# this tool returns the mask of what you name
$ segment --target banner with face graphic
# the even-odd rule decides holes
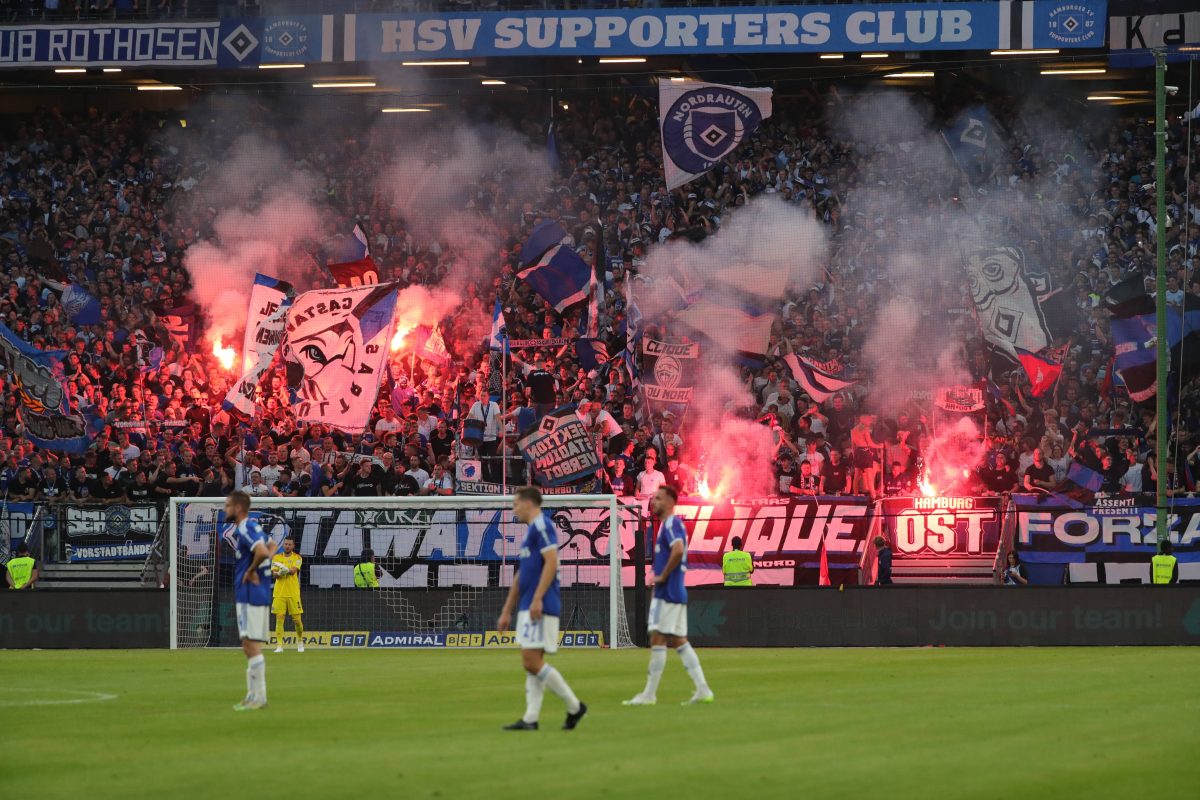
[[[668,189],[678,188],[706,172],[751,136],[772,112],[772,88],[744,88],[705,83],[680,83],[661,81],[660,86],[659,116],[665,175]]]
[[[1022,251],[1014,247],[990,247],[971,252],[967,259],[968,280],[979,324],[987,341],[1017,361],[1017,349],[1036,353],[1051,344],[1051,336],[1026,270]]]
[[[395,282],[369,286],[308,291],[296,299],[286,314],[284,357],[294,413],[299,421],[323,423],[348,432],[360,432],[366,429],[379,389],[392,333],[399,289]]]
[[[700,346],[696,343],[670,343],[649,339],[643,339],[642,382],[645,397],[651,413],[658,414],[668,410],[682,416],[691,400],[697,366],[699,362]]]
[[[257,273],[251,292],[248,316],[242,351],[245,367],[244,374],[230,389],[223,403],[224,410],[235,411],[246,417],[252,417],[255,412],[254,394],[263,375],[272,361],[284,334],[285,317],[294,293],[291,284]]]

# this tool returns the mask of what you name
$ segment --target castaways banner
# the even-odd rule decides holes
[[[651,412],[657,414],[669,409],[682,416],[691,401],[697,366],[699,362],[700,348],[698,343],[670,343],[649,339],[643,339],[642,382],[644,393]]]
[[[231,388],[223,403],[223,409],[236,412],[244,417],[253,417],[255,412],[254,394],[264,373],[270,365],[283,337],[286,313],[292,301],[293,291],[291,284],[257,273],[251,292],[247,323],[242,352],[245,373]]]
[[[527,528],[496,498],[500,507],[385,507],[367,502],[358,508],[311,505],[272,509],[265,498],[261,511],[282,522],[308,566],[302,578],[306,586],[353,588],[353,568],[366,548],[371,548],[382,571],[381,587],[425,587],[435,575],[442,585],[501,588],[504,570],[486,568],[488,564],[515,563]],[[873,523],[871,508],[864,497],[767,498],[711,501],[683,496],[674,511],[688,532],[688,586],[721,584],[721,558],[738,536],[755,561],[755,585],[818,585],[822,559],[827,562],[831,585],[856,584],[865,542]],[[559,575],[563,585],[609,586],[610,521],[608,508],[563,507],[547,502],[563,567]],[[223,528],[222,499],[189,498],[179,507],[181,553],[201,561],[209,557]],[[649,561],[638,564],[633,558],[639,531],[651,543],[656,531],[638,526],[635,514],[621,514],[622,585],[633,587],[637,568],[649,575]],[[464,569],[463,564],[476,562],[481,568]]]
[[[366,430],[378,392],[394,324],[398,287],[394,282],[370,286],[309,291],[297,298],[286,313],[285,360],[294,413],[299,421],[324,423],[351,433]]]
[[[668,189],[678,188],[705,173],[755,133],[763,121],[771,116],[773,90],[769,88],[746,88],[707,83],[659,81],[659,118],[665,176]]]
[[[1017,518],[1016,547],[1031,583],[1056,585],[1066,581],[1074,583],[1097,583],[1149,582],[1150,559],[1157,551],[1154,495],[1129,495],[1096,498],[1091,505],[1079,508],[1056,502],[1053,498],[1031,495],[1014,495]],[[1200,580],[1200,499],[1177,498],[1170,501],[1169,534],[1179,566],[1181,580]]]
[[[595,474],[600,465],[595,445],[572,405],[556,409],[543,417],[534,430],[522,438],[518,444],[522,454],[532,467],[535,480],[541,485],[555,487],[579,481]]]

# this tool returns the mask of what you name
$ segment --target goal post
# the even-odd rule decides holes
[[[526,528],[512,513],[512,496],[253,498],[252,512],[273,542],[290,536],[304,561],[300,575],[306,647],[469,647],[514,646],[514,637],[497,633],[494,623],[514,577]],[[542,507],[551,514],[559,546],[559,573],[563,606],[560,626],[563,646],[633,647],[623,588],[632,585],[635,567],[632,559],[641,513],[638,506],[624,505],[614,495],[545,495]],[[228,525],[224,519],[224,498],[172,498],[168,513],[170,648],[236,646],[236,627],[233,622],[233,553],[221,540]],[[381,574],[378,589],[355,588],[352,572],[366,550],[372,550]],[[291,621],[286,622],[285,644],[294,641]]]

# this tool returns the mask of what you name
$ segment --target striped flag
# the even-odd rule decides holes
[[[834,394],[854,385],[856,381],[847,378],[843,367],[838,363],[814,361],[805,357],[799,357],[792,353],[787,353],[783,358],[790,368],[795,379],[800,384],[801,390],[812,398],[814,402],[821,403]]]

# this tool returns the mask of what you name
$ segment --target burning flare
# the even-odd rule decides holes
[[[703,476],[700,480],[697,486],[697,492],[700,497],[706,500],[713,499],[715,493],[710,487],[708,481],[707,476]]]
[[[400,326],[397,329],[391,341],[390,348],[391,352],[397,352],[402,348],[405,338],[412,331],[412,326],[406,327]]]
[[[213,343],[212,353],[217,359],[225,370],[232,370],[236,357],[236,351],[231,347],[224,347],[220,338],[217,338]]]

